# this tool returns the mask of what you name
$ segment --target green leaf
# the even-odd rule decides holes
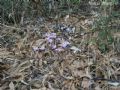
[[[104,43],[100,43],[99,46],[100,51],[103,53],[105,53],[108,49],[106,44]]]

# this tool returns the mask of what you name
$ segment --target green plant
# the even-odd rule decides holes
[[[0,3],[0,8],[1,12],[0,10],[0,15],[2,18],[2,22],[6,23],[4,22],[11,23],[15,23],[13,24],[18,23],[19,23],[21,18],[22,12],[26,10],[28,5],[28,1],[24,0],[1,0]]]
[[[81,0],[66,0],[71,4],[75,4],[80,3]]]
[[[96,44],[97,42],[99,49],[102,50],[100,51],[104,53],[108,51],[109,49],[109,48],[114,41],[112,34],[112,30],[109,28],[111,20],[111,16],[106,17],[102,17],[102,15],[99,20],[95,22],[93,30],[94,32],[98,32],[98,33],[96,40]]]

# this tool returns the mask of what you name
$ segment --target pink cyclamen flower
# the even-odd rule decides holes
[[[45,50],[45,46],[43,45],[38,49],[41,50]]]
[[[54,50],[60,52],[63,51],[65,50],[62,48],[57,48]]]
[[[52,45],[51,48],[54,49],[58,46],[55,45]]]
[[[60,46],[64,48],[65,48],[69,45],[71,44],[67,41],[65,41],[61,43]]]
[[[56,40],[61,41],[61,38],[57,38]]]
[[[47,33],[44,35],[48,38],[52,38],[50,39],[55,38],[56,38],[56,33]]]
[[[34,46],[32,47],[33,51],[38,51],[40,49],[36,46]]]
[[[34,46],[32,47],[33,51],[41,51],[45,50],[45,46],[44,45],[40,47]]]
[[[52,43],[53,41],[54,40],[50,38],[46,38],[49,43]]]

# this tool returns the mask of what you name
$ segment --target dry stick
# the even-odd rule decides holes
[[[19,28],[15,28],[17,27],[10,26],[3,24],[0,23],[0,25],[1,25],[8,28],[13,29],[22,30]]]

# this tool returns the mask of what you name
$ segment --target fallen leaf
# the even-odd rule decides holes
[[[81,85],[84,89],[87,88],[88,89],[90,85],[91,84],[89,79],[85,78],[84,77]]]
[[[9,86],[10,90],[15,90],[15,86],[14,86],[13,82],[10,82]]]
[[[101,89],[99,85],[95,87],[95,90],[101,90]]]
[[[116,87],[120,85],[120,82],[108,82],[108,84]]]
[[[73,46],[69,49],[73,50],[74,54],[75,53],[79,51],[81,52],[82,51],[78,48],[74,46]]]

